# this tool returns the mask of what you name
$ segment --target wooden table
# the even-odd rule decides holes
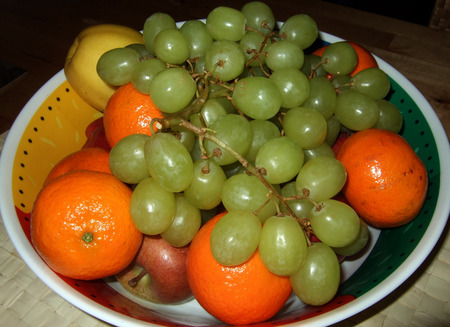
[[[240,9],[244,2],[235,0],[186,0],[144,1],[138,0],[125,2],[100,0],[83,1],[75,0],[57,1],[53,0],[32,1],[0,0],[0,60],[24,69],[27,73],[0,91],[0,133],[7,131],[26,102],[44,83],[62,68],[67,50],[80,30],[90,25],[101,23],[113,23],[126,25],[141,30],[146,17],[157,11],[169,13],[177,21],[206,17],[210,10],[219,5],[225,5]],[[311,15],[317,22],[321,30],[361,44],[396,68],[415,84],[431,104],[442,123],[448,136],[450,135],[450,32],[430,28],[321,1],[305,0],[266,1],[272,8],[277,20],[284,21],[292,14],[303,13]],[[428,325],[438,326],[450,324],[449,306],[450,282],[448,275],[450,246],[446,228],[437,246],[422,267],[397,290],[373,307],[338,325],[341,326],[370,326],[393,325],[397,326]],[[0,317],[5,317],[7,311],[0,300]],[[10,246],[6,245],[7,252],[21,260]],[[67,311],[76,309],[60,301]],[[15,324],[26,324],[19,315]],[[9,241],[2,237],[2,246]],[[0,325],[5,321],[0,318]],[[67,312],[61,315],[67,317]]]
[[[170,13],[177,21],[206,17],[210,10],[219,5],[226,5],[238,8],[242,6],[243,1],[233,0],[204,0],[128,1],[125,7],[122,2],[101,0],[91,1],[79,1],[73,0],[63,1],[47,0],[43,2],[26,1],[2,0],[0,15],[0,59],[24,69],[28,72],[14,83],[0,90],[0,133],[8,129],[23,106],[39,87],[62,68],[67,50],[80,30],[89,25],[100,23],[114,23],[126,25],[141,30],[145,19],[152,13],[158,11]],[[306,13],[315,18],[321,30],[361,44],[392,65],[413,82],[429,101],[441,120],[448,135],[450,135],[450,95],[448,91],[450,86],[450,32],[430,28],[321,1],[305,0],[266,1],[272,8],[276,18],[281,21],[285,20],[294,13]]]

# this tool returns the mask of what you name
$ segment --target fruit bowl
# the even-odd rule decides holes
[[[2,217],[11,241],[25,262],[40,279],[58,294],[73,305],[102,320],[114,325],[141,326],[219,326],[223,324],[203,310],[195,300],[176,305],[158,305],[145,302],[125,293],[118,283],[110,280],[80,281],[64,277],[52,271],[37,254],[30,242],[30,213],[34,200],[51,168],[61,159],[70,153],[81,148],[86,140],[85,127],[102,114],[85,103],[75,92],[67,82],[62,70],[41,88],[29,101],[23,109],[12,127],[4,146],[0,164],[1,196],[0,200]],[[445,168],[445,162],[450,162],[450,151],[447,137],[441,124],[430,105],[416,88],[400,73],[381,59],[377,58],[379,65],[390,77],[392,89],[388,99],[402,111],[404,125],[401,134],[410,144],[425,164],[429,175],[429,187],[426,202],[416,219],[403,227],[379,231],[371,228],[372,241],[370,250],[356,260],[343,263],[343,281],[336,298],[327,304],[319,307],[305,306],[293,295],[281,311],[269,321],[258,325],[284,325],[323,326],[339,322],[369,307],[396,289],[421,265],[434,247],[446,224],[450,209],[450,171]],[[342,40],[329,34],[320,33],[320,39],[323,44]]]

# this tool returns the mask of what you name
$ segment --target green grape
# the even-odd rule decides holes
[[[292,200],[287,200],[286,203],[296,216],[300,219],[309,219],[312,210],[314,206],[312,202],[306,199],[296,199]],[[297,192],[295,180],[284,185],[281,189],[281,194],[284,198],[297,196],[300,194]],[[290,213],[283,203],[280,207],[281,212],[286,214]]]
[[[229,177],[242,173],[246,173],[246,168],[238,161],[235,162],[231,164],[221,166],[228,180]]]
[[[237,114],[227,114],[218,118],[211,124],[209,128],[214,131],[214,135],[228,146],[239,154],[245,156],[248,152],[250,150],[253,138],[253,134],[252,129],[248,121],[243,117]],[[204,145],[208,155],[212,155],[214,151],[215,153],[212,157],[212,159],[221,165],[226,165],[238,161],[236,157],[226,149],[210,140],[206,139]]]
[[[356,52],[352,46],[348,43],[344,41],[339,41],[328,45],[323,52],[321,57],[323,62],[322,65],[325,71],[333,75],[340,74],[349,74],[353,71],[356,66],[358,58]]]
[[[212,76],[224,82],[232,80],[241,75],[244,70],[245,62],[245,53],[244,53],[238,43],[227,40],[215,41],[206,51],[205,56],[205,66],[208,71],[211,72]]]
[[[278,112],[281,106],[282,100],[281,94],[276,84],[270,79],[263,77],[248,77],[239,80],[235,86],[232,98],[234,103],[239,110],[251,118],[265,120],[274,117]]]
[[[293,42],[302,49],[305,49],[311,46],[316,40],[318,36],[319,32],[317,24],[315,20],[311,16],[304,14],[298,14],[288,18],[283,24],[280,29],[280,34],[282,38]]]
[[[216,92],[216,91],[221,90],[223,91],[223,86],[220,86],[218,90],[210,92],[210,98],[214,98],[213,99],[221,104],[228,114],[232,113],[236,113],[235,107],[228,97],[228,93],[225,95],[223,95],[223,93]]]
[[[205,55],[204,55],[195,59],[193,63],[194,67],[194,72],[200,74],[201,74],[206,71],[205,56]],[[206,54],[206,52],[204,53]]]
[[[152,177],[147,177],[138,184],[133,191],[130,203],[130,213],[134,224],[138,230],[147,235],[156,235],[162,233],[171,226],[176,213],[176,203],[174,194],[161,187],[159,183]]]
[[[262,2],[258,1],[253,1],[247,3],[242,6],[241,11],[246,18],[248,27],[255,29],[260,32],[266,35],[270,34],[273,30],[275,26],[276,21],[273,13],[271,8],[266,4]]]
[[[202,220],[200,210],[188,202],[181,192],[177,194],[175,194],[176,210],[171,226],[161,233],[161,237],[173,246],[178,247],[184,246],[190,243],[200,228]]]
[[[226,88],[228,88],[231,86],[230,83],[224,82],[222,83],[210,83],[209,86],[209,91],[213,96],[213,98],[218,98],[226,96],[224,94],[225,91],[225,94],[229,94],[228,93]],[[216,95],[219,94],[221,95]]]
[[[132,134],[123,138],[111,149],[109,157],[109,163],[112,174],[124,183],[133,184],[137,184],[149,175],[144,155],[144,147],[145,143],[151,136],[144,134]]]
[[[216,99],[210,97],[205,103],[199,113],[193,114],[190,118],[190,122],[197,126],[202,127],[207,127],[211,125],[218,117],[223,116],[227,114],[227,112],[221,103]]]
[[[193,176],[193,162],[191,157],[185,146],[172,134],[160,132],[155,134],[146,141],[144,148],[144,153],[147,166],[151,176],[164,188],[172,192],[180,192],[187,188],[190,184]]]
[[[139,54],[135,50],[125,47],[123,48],[116,48],[108,51],[101,55],[97,63],[97,72],[101,79],[107,83],[114,86],[120,86],[129,83],[131,80],[131,76],[135,66],[139,61]]]
[[[188,41],[186,37],[177,29],[168,29],[160,32],[156,35],[153,46],[157,57],[164,62],[171,64],[178,65],[183,63],[189,58],[190,54],[190,50]]]
[[[307,249],[307,257],[305,262],[301,268],[294,274],[290,276],[290,281],[296,296],[306,304],[317,306],[323,305],[333,299],[337,292],[340,282],[340,265],[336,255],[330,247],[320,242],[311,244]]]
[[[213,43],[213,40],[206,28],[206,24],[201,21],[197,20],[189,20],[180,27],[180,31],[186,38],[188,42],[190,53],[189,58],[192,59],[204,56],[207,48]]]
[[[305,158],[304,164],[305,164],[312,159],[318,156],[325,156],[333,158],[335,158],[335,153],[330,145],[326,142],[325,142],[316,148],[304,150]]]
[[[307,245],[305,235],[302,229],[296,219],[290,216],[281,217],[273,216],[265,221],[261,233],[258,250],[262,261],[267,268],[273,273],[282,276],[290,276],[299,270],[306,260],[307,254]]]
[[[171,127],[171,131],[174,136],[185,146],[189,153],[193,150],[197,138],[195,133],[192,131],[183,126],[175,125]]]
[[[340,201],[332,199],[328,199],[320,203],[321,209],[314,208],[311,213],[310,221],[314,234],[324,243],[331,247],[344,247],[349,245],[358,237],[360,230],[360,220],[354,209],[348,205]]]
[[[315,77],[326,77],[328,73],[324,70],[321,64],[321,57],[317,55],[313,54],[308,54],[304,56],[304,63],[301,68],[301,70],[306,76]]]
[[[150,85],[151,81],[156,74],[162,70],[167,69],[165,63],[160,60],[156,58],[150,58],[141,61],[137,63],[132,73],[131,77],[131,81],[136,89],[142,93],[149,94]]]
[[[233,8],[224,6],[220,6],[213,9],[208,15],[206,19],[206,29],[213,39],[218,40],[222,40],[237,41],[241,40],[245,33],[246,18],[243,13]]]
[[[337,101],[335,115],[342,125],[351,130],[357,131],[371,128],[379,120],[380,114],[380,110],[375,100],[366,95],[355,90],[347,90],[340,93],[337,97]]]
[[[297,69],[285,69],[281,70],[277,70],[272,73],[270,78],[277,86],[281,93],[281,97],[282,101],[281,106],[284,108],[290,108],[302,105],[309,96],[310,92],[310,84],[307,77],[304,73]]]
[[[152,79],[150,83],[149,90],[152,99],[154,103],[162,112],[169,113],[175,113],[185,108],[192,100],[197,90],[197,85],[187,70],[180,68],[168,68],[157,73]]]
[[[262,223],[268,218],[276,214],[276,203],[278,203],[278,199],[274,196],[269,194],[269,189],[255,176],[242,173],[231,176],[227,179],[223,186],[222,202],[227,211],[238,210],[248,210],[256,214]]]
[[[364,249],[366,245],[367,245],[370,238],[370,233],[368,229],[367,224],[361,220],[360,221],[360,230],[358,235],[356,239],[348,245],[343,247],[333,247],[334,252],[340,255],[345,256],[352,256],[357,254]]]
[[[303,107],[295,107],[288,110],[283,118],[283,127],[286,135],[292,139],[303,149],[310,149],[318,147],[320,145],[325,141],[327,129],[327,124],[325,119],[322,114],[314,109]]]
[[[304,107],[315,109],[323,115],[325,119],[329,119],[333,114],[336,108],[337,98],[335,90],[332,84],[327,78],[323,77],[314,77],[309,80],[310,88],[309,96],[308,97],[303,104]]]
[[[126,46],[126,48],[130,48],[134,50],[138,53],[141,60],[143,60],[148,59],[153,57],[147,49],[144,44],[137,43],[133,43]]]
[[[280,136],[269,140],[261,146],[256,156],[255,165],[260,168],[264,168],[266,173],[264,176],[269,183],[274,184],[278,184],[288,182],[298,174],[304,162],[304,154],[302,148],[292,139],[286,136]]]
[[[380,110],[380,116],[378,122],[372,127],[377,128],[384,129],[392,131],[395,133],[399,133],[401,131],[403,124],[403,117],[398,107],[388,101],[384,99],[377,100],[377,104]]]
[[[216,97],[214,98],[215,100],[220,102],[220,103],[225,109],[229,114],[234,114],[236,113],[236,109],[231,101],[227,97],[223,96],[219,97]],[[214,95],[210,93],[211,94],[209,95],[214,97]]]
[[[202,150],[200,147],[200,144],[198,136],[197,138],[196,136],[193,148],[190,152],[191,157],[194,163],[195,162],[198,160],[203,159],[203,155]]]
[[[387,75],[384,71],[379,68],[375,67],[371,67],[360,71],[351,78],[352,88],[362,93],[367,95],[375,100],[381,99],[387,96],[390,90],[390,81]]]
[[[325,141],[328,145],[333,146],[339,135],[341,128],[341,124],[335,115],[333,115],[328,119],[327,120],[327,133]]]
[[[176,23],[174,19],[169,15],[165,13],[157,12],[147,18],[144,24],[143,31],[143,37],[145,46],[150,54],[155,55],[154,46],[154,40],[158,33],[163,30],[170,29],[177,29]]]
[[[247,64],[250,60],[250,66],[257,66],[261,65],[265,63],[265,52],[268,46],[271,44],[270,39],[265,40],[264,36],[259,33],[252,31],[248,31],[240,41],[239,44],[244,53],[246,57]],[[263,43],[265,47],[262,48]]]
[[[296,69],[300,69],[304,62],[304,54],[302,49],[298,47],[295,43],[287,40],[280,40],[270,45],[267,50],[266,60],[266,64],[270,69],[274,71],[282,69],[287,69],[291,68]]]
[[[247,210],[233,210],[225,214],[216,224],[212,230],[210,238],[211,252],[214,258],[221,264],[227,266],[233,266],[241,264],[248,260],[253,254],[257,248],[260,239],[261,229],[261,223],[257,217],[251,212]]]
[[[249,162],[254,163],[258,152],[261,146],[265,143],[270,139],[280,136],[280,131],[276,125],[270,121],[266,120],[251,120],[250,123],[253,133],[253,138],[251,147],[246,157]]]
[[[333,197],[339,193],[346,182],[347,174],[345,168],[341,162],[333,157],[325,156],[318,156],[305,163],[297,176],[296,181],[296,188],[298,193],[301,194],[303,189],[309,189],[309,197],[316,202],[320,202]]]
[[[242,73],[239,77],[240,78],[253,77],[266,77],[267,79],[267,73],[269,70],[269,68],[264,64],[261,66],[248,66],[246,65]]]
[[[344,75],[340,74],[341,75],[334,75],[330,81],[334,88],[335,89],[339,91],[343,91],[351,88],[352,86],[352,76],[348,75]]]
[[[222,197],[222,192],[223,186],[227,178],[221,166],[212,160],[200,159],[194,163],[193,176],[191,183],[184,191],[185,198],[193,205],[199,209],[208,210],[213,208],[220,204]]]

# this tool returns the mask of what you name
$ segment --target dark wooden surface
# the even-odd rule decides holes
[[[24,69],[26,73],[13,83],[0,90],[0,132],[9,129],[18,113],[32,95],[50,78],[62,68],[67,50],[80,30],[87,26],[100,23],[113,23],[127,25],[140,30],[146,18],[154,12],[158,11],[170,13],[177,21],[206,17],[210,10],[219,5],[226,5],[240,9],[244,2],[235,0],[192,0],[136,1],[98,0],[85,1],[75,0],[57,1],[53,0],[30,1],[0,0],[0,60]],[[361,44],[392,65],[413,82],[429,101],[444,125],[448,136],[450,133],[450,33],[432,28],[345,7],[327,2],[307,0],[266,1],[271,7],[277,19],[281,21],[296,13],[306,13],[315,18],[321,30]]]

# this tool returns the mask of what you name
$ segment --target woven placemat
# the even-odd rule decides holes
[[[450,326],[450,239],[447,226],[437,245],[422,266],[402,285],[394,292],[373,306],[347,320],[335,325],[335,327],[359,326],[366,327],[379,327],[428,326],[433,327]],[[52,327],[68,327],[87,326],[98,327],[110,325],[89,315],[66,301],[45,285],[27,266],[16,251],[10,240],[0,216],[0,326],[31,327],[41,326]],[[0,136],[0,152],[6,137],[6,132]]]

